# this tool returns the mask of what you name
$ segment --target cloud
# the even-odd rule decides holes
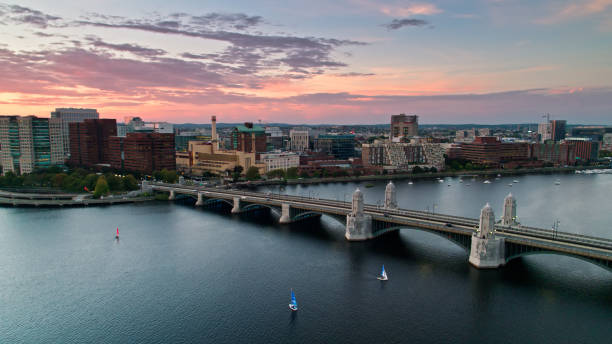
[[[135,44],[123,43],[125,44],[114,44],[105,42],[100,39],[96,37],[88,37],[87,40],[95,47],[100,47],[122,52],[129,52],[139,56],[146,57],[151,57],[165,55],[166,51],[162,49],[156,49],[148,48]]]
[[[386,30],[395,30],[399,29],[403,27],[415,27],[424,26],[429,24],[427,21],[419,19],[410,19],[407,18],[403,19],[394,19],[389,23],[381,25],[386,28],[388,29]]]
[[[349,72],[347,73],[339,73],[335,74],[336,76],[343,77],[364,77],[377,75],[374,73],[363,73],[353,72]]]
[[[552,14],[546,17],[535,20],[537,24],[554,24],[560,22],[594,15],[605,12],[612,6],[612,0],[579,0],[563,6],[557,5]]]
[[[437,14],[443,12],[435,4],[425,3],[411,3],[406,6],[396,5],[385,5],[380,7],[380,11],[385,14],[389,16],[401,16],[403,17],[415,15],[432,15]]]
[[[15,24],[26,24],[41,28],[46,28],[60,22],[62,18],[61,17],[45,14],[40,11],[17,5],[0,4],[0,15],[8,22]]]

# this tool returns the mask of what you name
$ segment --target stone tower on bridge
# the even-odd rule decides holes
[[[356,189],[352,198],[352,206],[351,213],[347,215],[345,236],[347,240],[355,241],[360,240],[364,240],[372,238],[372,220],[371,216],[364,213],[364,198],[362,192],[358,189]]]
[[[504,200],[504,204],[503,213],[501,220],[501,224],[505,226],[512,226],[518,224],[516,220],[516,201],[510,192]]]
[[[495,216],[493,210],[488,202],[482,209],[480,217],[479,230],[472,235],[469,262],[477,268],[496,268],[505,264],[505,251],[504,238],[495,238]]]
[[[384,205],[385,209],[397,209],[396,191],[396,187],[392,181],[390,181],[387,185],[385,191],[385,201]]]

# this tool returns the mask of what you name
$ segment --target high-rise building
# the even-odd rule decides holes
[[[119,137],[112,137],[109,143],[110,149],[109,160],[113,168],[122,169],[129,171],[145,173],[151,173],[165,169],[172,170],[176,170],[176,161],[174,145],[175,141],[174,134],[156,133],[128,133],[125,138]]]
[[[551,133],[551,138],[552,140],[557,142],[558,141],[564,140],[566,135],[566,120],[552,120],[550,121]]]
[[[543,143],[547,141],[552,139],[552,129],[551,124],[550,122],[547,122],[543,123],[539,123],[538,126],[538,133],[540,137],[540,142]]]
[[[87,119],[80,123],[76,122],[69,125],[70,131],[70,145],[71,155],[68,163],[74,166],[85,166],[89,167],[98,164],[109,164],[109,143],[110,137],[117,135],[116,119]]]
[[[61,151],[52,153],[52,146],[50,138],[50,120],[47,118],[40,118],[33,116],[20,117],[18,116],[0,116],[0,162],[3,169],[3,174],[9,171],[20,174],[30,173],[39,168],[47,168],[55,165],[59,165],[64,161],[56,158],[61,155]]]
[[[309,132],[308,128],[295,128],[290,130],[290,150],[296,152],[306,152],[309,148]]]
[[[317,139],[315,139],[315,151],[322,152],[327,154],[332,155],[338,159],[344,160],[355,156],[355,135],[350,134],[348,135],[319,135]]]
[[[397,142],[403,139],[406,139],[413,136],[418,136],[418,116],[414,115],[409,115],[402,114],[398,115],[391,115],[391,136],[392,140]]]
[[[99,115],[96,109],[70,108],[56,108],[54,112],[51,112],[51,118],[57,118],[61,120],[62,126],[62,140],[64,147],[64,152],[68,157],[70,154],[69,124],[70,123],[79,123],[86,119],[98,119]]]
[[[259,153],[266,152],[267,148],[265,130],[259,126],[253,125],[253,123],[248,122],[234,128],[232,132],[232,139],[233,149],[237,151],[252,153],[250,152]]]

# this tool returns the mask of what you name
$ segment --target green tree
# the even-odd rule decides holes
[[[104,176],[100,176],[97,181],[94,193],[94,198],[98,198],[101,196],[106,195],[109,193],[110,189],[105,177]]]
[[[416,173],[415,174],[419,173],[423,173],[424,171],[420,166],[416,166],[412,169],[412,173]]]
[[[123,185],[123,189],[127,191],[130,191],[138,189],[138,182],[134,176],[130,174],[126,176],[125,176],[122,181]]]
[[[112,173],[107,173],[106,175],[105,173],[105,178],[108,184],[110,191],[116,192],[117,191],[121,191],[123,186],[122,183],[122,179],[114,174]]]
[[[266,175],[270,178],[285,178],[285,170],[281,169],[277,169],[269,171]]]
[[[94,190],[99,176],[94,173],[90,173],[92,174],[88,174],[83,180],[83,186],[86,187],[89,191]]]
[[[166,169],[163,169],[161,172],[161,178],[164,182],[169,183],[176,183],[178,180],[178,173],[177,175],[176,171],[170,171]]]
[[[248,168],[246,172],[246,179],[249,180],[255,180],[260,178],[259,170],[256,166],[252,166]]]
[[[298,168],[296,167],[290,167],[292,168],[288,168],[286,172],[286,178],[289,179],[297,179],[298,177]]]
[[[300,177],[303,178],[309,178],[310,176],[307,171],[303,171],[300,173]]]

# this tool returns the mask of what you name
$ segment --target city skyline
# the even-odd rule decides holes
[[[209,115],[215,114],[226,123],[261,120],[265,122],[296,124],[386,124],[389,114],[418,114],[423,124],[502,123],[537,123],[546,112],[569,123],[612,124],[612,69],[608,63],[612,58],[612,0],[556,1],[475,1],[462,5],[437,1],[415,2],[348,0],[337,3],[312,2],[307,6],[294,1],[281,8],[269,1],[201,4],[190,0],[172,3],[135,1],[115,7],[109,2],[72,4],[67,1],[0,3],[1,46],[0,114],[48,116],[55,107],[97,107],[102,117],[119,119],[131,115],[150,121],[166,121],[174,123],[208,123]]]

